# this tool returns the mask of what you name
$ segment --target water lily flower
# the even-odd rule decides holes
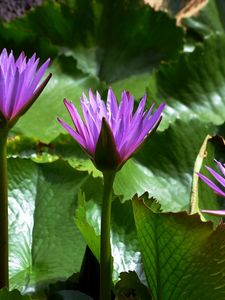
[[[46,85],[52,75],[50,73],[41,84],[39,84],[48,66],[50,61],[49,59],[38,69],[39,58],[36,59],[35,53],[28,61],[23,51],[16,61],[12,51],[8,54],[6,49],[3,49],[0,55],[0,217],[1,215],[0,222],[0,266],[1,270],[0,275],[0,289],[9,286],[8,248],[8,192],[7,151],[7,139],[9,131],[17,121],[21,115],[25,113],[40,94]]]
[[[64,103],[68,111],[73,122],[74,129],[60,118],[57,119],[68,132],[88,154],[95,165],[99,170],[109,169],[113,170],[121,168],[125,161],[127,161],[131,156],[142,144],[146,138],[159,123],[161,119],[162,112],[165,106],[163,102],[153,114],[153,104],[148,111],[145,111],[146,95],[142,98],[136,111],[133,114],[134,106],[134,98],[130,93],[123,91],[120,104],[118,105],[116,98],[111,88],[109,88],[106,104],[101,98],[100,94],[97,91],[96,97],[90,89],[89,94],[89,100],[84,93],[80,100],[83,118],[79,114],[73,103],[65,99]]]
[[[23,51],[15,61],[15,59],[12,51],[8,54],[6,49],[3,49],[0,55],[0,120],[9,127],[9,128],[13,126],[20,116],[26,112],[40,94],[46,85],[52,75],[50,73],[45,80],[40,84],[39,84],[49,64],[50,60],[51,59],[47,59],[43,65],[38,69],[39,59],[40,58],[36,58],[36,53],[28,60]]]
[[[225,164],[223,164],[220,162],[216,160],[215,160],[223,176],[222,176],[211,168],[206,166],[206,168],[213,176],[217,181],[219,184],[219,186],[218,186],[205,176],[199,173],[196,174],[213,190],[213,191],[220,196],[225,197],[225,192],[221,189],[224,188],[225,188]],[[215,215],[225,216],[225,210],[201,210],[202,212]]]
[[[61,124],[78,143],[89,156],[95,165],[103,174],[103,191],[102,200],[101,223],[100,252],[100,300],[111,299],[111,286],[112,282],[111,257],[110,232],[111,206],[113,190],[113,185],[116,173],[122,166],[143,143],[147,137],[157,126],[161,120],[163,110],[165,106],[163,102],[153,114],[153,104],[148,111],[145,111],[146,95],[142,99],[134,113],[134,97],[129,93],[124,91],[119,106],[111,88],[109,88],[106,104],[101,98],[100,94],[97,91],[96,97],[90,89],[89,94],[89,100],[84,93],[80,100],[83,117],[81,117],[73,103],[64,99],[64,103],[69,113],[73,123],[74,129],[60,118],[57,119]]]

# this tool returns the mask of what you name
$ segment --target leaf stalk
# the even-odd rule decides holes
[[[1,128],[0,133],[0,289],[5,287],[9,288],[9,280],[8,259],[8,185],[7,162],[7,142],[8,130],[5,128]]]
[[[110,300],[111,298],[112,271],[111,249],[110,238],[110,234],[111,212],[112,192],[113,188],[113,184],[115,177],[116,172],[104,172],[103,174],[104,182],[101,217],[101,232],[100,255],[100,300]]]

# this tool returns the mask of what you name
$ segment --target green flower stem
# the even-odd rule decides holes
[[[112,282],[111,257],[110,233],[111,208],[112,194],[113,183],[115,176],[115,172],[103,172],[104,180],[104,186],[102,203],[101,222],[101,234],[100,257],[100,300],[111,300],[111,286]]]
[[[8,191],[7,168],[7,139],[8,131],[1,128],[0,131],[0,288],[8,287],[9,283],[8,272]]]

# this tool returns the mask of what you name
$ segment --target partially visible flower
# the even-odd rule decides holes
[[[37,58],[35,53],[28,61],[23,51],[19,56],[16,61],[12,51],[8,54],[6,49],[3,49],[0,55],[0,116],[1,122],[4,122],[8,127],[12,127],[21,115],[24,114],[40,94],[46,85],[50,78],[51,74],[39,85],[40,81],[42,78],[49,64],[50,59],[46,60],[46,61],[38,70],[39,58]]]
[[[196,174],[214,191],[214,192],[220,196],[225,197],[225,192],[221,189],[224,188],[225,188],[225,165],[224,165],[220,162],[216,160],[215,161],[221,171],[223,176],[222,176],[215,171],[211,168],[206,166],[206,168],[213,176],[217,181],[219,184],[219,186],[218,186],[205,176],[199,173]],[[225,215],[225,210],[201,210],[202,212],[217,215],[221,215],[221,216]]]
[[[65,99],[64,102],[73,122],[74,129],[58,117],[58,120],[69,133],[80,145],[88,154],[97,168],[101,170],[118,170],[141,145],[153,129],[155,129],[161,120],[162,114],[165,105],[163,102],[153,114],[153,104],[148,111],[144,111],[146,100],[146,95],[142,98],[136,111],[133,114],[134,106],[134,98],[130,93],[123,91],[120,104],[118,106],[117,101],[112,89],[109,88],[106,105],[98,92],[94,95],[90,89],[89,94],[89,99],[83,94],[80,100],[83,115],[82,119],[73,103],[69,102]]]

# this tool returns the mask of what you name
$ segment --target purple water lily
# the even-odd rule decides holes
[[[39,83],[43,76],[50,62],[49,58],[39,69],[37,69],[39,61],[35,54],[28,60],[23,52],[20,55],[16,61],[12,51],[8,54],[6,49],[3,50],[0,55],[0,217],[0,266],[1,270],[0,275],[0,289],[9,286],[8,245],[8,191],[7,152],[7,139],[9,131],[17,121],[21,115],[25,113],[42,91],[51,77],[51,73],[39,86]]]
[[[96,148],[99,143],[100,137],[104,126],[112,137],[112,143],[114,144],[117,158],[117,168],[123,164],[140,146],[152,130],[159,124],[165,104],[163,102],[153,114],[153,104],[148,111],[144,111],[146,100],[146,95],[142,98],[136,111],[133,114],[134,106],[134,97],[129,93],[124,91],[122,94],[122,98],[120,103],[118,106],[117,101],[112,89],[109,89],[106,104],[104,102],[101,98],[100,94],[97,91],[96,97],[90,89],[89,94],[89,99],[83,94],[80,101],[83,115],[83,120],[72,102],[68,102],[65,98],[64,102],[73,122],[74,129],[69,126],[69,125],[59,118],[57,119],[69,133],[89,155],[95,164]],[[103,153],[107,151],[107,148]]]
[[[73,103],[69,102],[65,99],[64,102],[72,120],[74,127],[73,128],[58,117],[58,120],[61,124],[88,154],[96,167],[103,173],[103,189],[102,200],[101,223],[100,246],[100,293],[99,300],[111,299],[112,268],[111,257],[110,232],[111,206],[113,191],[113,185],[116,173],[130,156],[140,147],[152,130],[156,128],[160,121],[165,104],[161,104],[153,114],[153,104],[148,111],[145,111],[146,96],[143,97],[134,113],[134,98],[129,92],[123,92],[121,101],[119,106],[113,91],[109,88],[106,104],[101,98],[98,92],[94,95],[90,89],[89,94],[89,99],[83,94],[80,100],[83,117],[80,116]]]
[[[8,54],[6,49],[3,49],[0,55],[0,113],[1,121],[5,122],[9,127],[12,127],[20,116],[30,107],[35,100],[40,94],[46,85],[51,76],[51,73],[39,86],[39,83],[43,76],[49,64],[50,59],[46,60],[44,64],[37,70],[39,62],[39,58],[37,58],[35,53],[28,61],[23,51],[16,61],[12,51]]]
[[[220,196],[225,197],[225,192],[220,188],[225,188],[225,165],[224,165],[220,162],[216,160],[215,161],[221,171],[223,176],[222,176],[215,171],[211,168],[206,166],[206,169],[210,172],[220,185],[221,187],[218,186],[205,176],[199,173],[197,173],[197,174],[209,187],[214,190],[214,192]],[[219,215],[224,216],[225,214],[225,210],[202,210],[202,212],[211,214],[215,215]]]

